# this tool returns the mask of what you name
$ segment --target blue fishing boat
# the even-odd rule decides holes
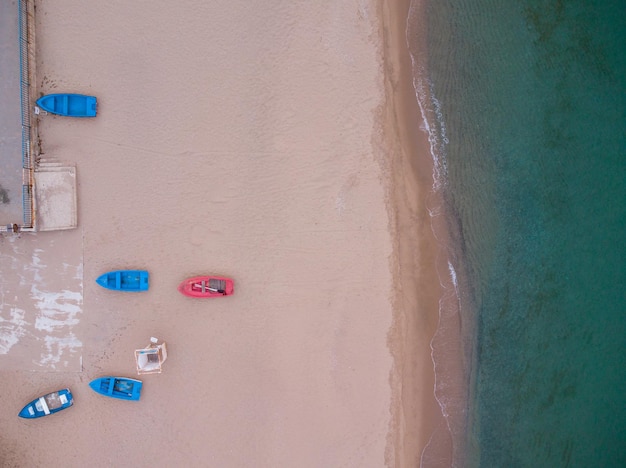
[[[145,291],[149,289],[149,273],[144,270],[119,270],[104,273],[95,280],[101,286],[108,289],[120,291],[134,292]]]
[[[68,388],[47,394],[36,399],[29,403],[22,409],[18,415],[19,417],[31,419],[45,416],[56,413],[73,405],[73,396]]]
[[[95,379],[89,383],[90,388],[97,393],[108,397],[136,401],[140,399],[140,394],[142,386],[142,381],[140,380],[129,378],[108,376]]]
[[[69,94],[51,94],[40,97],[36,102],[39,107],[47,112],[64,116],[75,117],[96,117],[96,112],[97,102],[96,97],[78,94]]]

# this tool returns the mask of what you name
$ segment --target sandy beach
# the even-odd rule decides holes
[[[434,254],[436,249],[425,200],[433,182],[426,136],[410,125],[419,120],[404,39],[408,1],[388,7],[379,1],[265,2],[254,6],[245,0],[163,2],[88,2],[59,0],[36,3],[37,91],[91,94],[99,99],[96,119],[70,119],[46,114],[37,118],[42,155],[77,166],[79,223],[76,230],[5,236],[0,241],[3,256],[15,260],[1,264],[3,334],[21,325],[26,331],[2,348],[0,465],[22,466],[401,467],[417,466],[424,447],[442,420],[433,392],[434,380],[429,344],[437,324],[439,289]],[[104,399],[87,388],[90,380],[105,375],[136,377],[133,349],[146,345],[152,335],[166,341],[170,352],[162,374],[146,376],[140,403]],[[8,324],[7,314],[33,295],[33,285],[15,272],[38,259],[37,290],[44,299],[69,283],[76,309],[57,327],[32,327],[51,305],[43,299]],[[232,297],[194,301],[175,290],[181,280],[201,273],[234,277],[236,292]],[[42,393],[70,386],[75,398],[74,407],[45,419],[28,421],[16,417],[22,406]],[[118,268],[149,269],[150,291],[136,294],[108,292],[93,281],[101,273]],[[72,347],[58,347],[53,366],[46,366],[39,349],[47,336],[73,336]]]

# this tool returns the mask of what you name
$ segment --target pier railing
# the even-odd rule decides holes
[[[31,82],[34,75],[32,65],[34,61],[34,46],[33,41],[34,33],[34,9],[31,0],[18,0],[19,11],[18,16],[19,24],[18,28],[20,56],[20,97],[21,101],[22,147],[23,181],[22,197],[23,205],[23,228],[33,228],[33,176],[34,164],[31,144],[33,139],[33,134],[31,122],[32,107],[31,96]]]

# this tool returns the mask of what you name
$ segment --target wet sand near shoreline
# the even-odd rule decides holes
[[[243,1],[84,4],[75,0],[60,0],[53,3],[36,3],[38,84],[41,92],[76,92],[98,96],[98,117],[72,120],[49,115],[39,117],[39,132],[45,157],[77,164],[79,223],[78,231],[25,234],[10,243],[39,240],[53,245],[69,234],[81,245],[72,259],[82,262],[82,309],[71,331],[81,343],[82,371],[35,371],[3,367],[0,413],[6,414],[0,456],[5,466],[125,466],[250,466],[411,466],[434,428],[428,345],[433,324],[432,296],[420,296],[428,286],[428,246],[403,219],[425,221],[422,207],[396,212],[401,192],[420,197],[413,184],[394,192],[393,183],[407,168],[394,160],[397,114],[390,110],[389,66],[380,55],[397,46],[382,40],[383,17],[378,2],[283,3],[256,8]],[[170,355],[161,375],[146,376],[140,403],[104,399],[87,388],[89,380],[105,375],[136,376],[132,351],[147,344],[151,335],[166,341]],[[69,385],[75,395],[74,407],[43,420],[27,421],[11,416],[35,396]],[[201,273],[234,277],[234,296],[201,301],[183,297],[175,289],[181,280]],[[118,268],[145,268],[151,272],[150,291],[126,295],[105,290],[94,283],[99,273]],[[415,239],[419,245],[407,265],[398,265],[405,245]],[[423,314],[415,323],[409,312],[416,301]],[[21,355],[18,342],[2,360]],[[42,276],[58,274],[52,261]]]

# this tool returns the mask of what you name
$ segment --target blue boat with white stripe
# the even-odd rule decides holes
[[[50,415],[56,413],[73,405],[73,397],[69,389],[68,388],[47,394],[36,399],[26,405],[20,412],[18,416],[23,418],[32,419]]]

